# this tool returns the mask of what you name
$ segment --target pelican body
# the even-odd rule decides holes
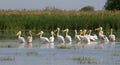
[[[54,32],[57,32],[57,39],[60,45],[63,46],[65,45],[65,40],[63,36],[61,35],[59,35],[60,29],[61,28],[57,28]]]
[[[50,42],[48,38],[46,37],[44,37],[42,36],[44,32],[42,31],[40,31],[37,35],[41,36],[40,37],[40,41],[42,45],[42,47],[48,47],[48,43]]]

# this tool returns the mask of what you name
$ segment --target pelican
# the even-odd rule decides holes
[[[115,35],[113,33],[113,29],[110,29],[110,33],[109,38],[110,42],[114,42],[115,40]]]
[[[96,41],[98,39],[97,35],[93,34],[95,35],[91,35],[92,30],[89,30],[88,33],[88,35],[91,41]]]
[[[90,39],[88,35],[86,35],[86,31],[88,30],[84,29],[83,32],[83,40],[82,38],[83,43],[91,44],[90,43]]]
[[[29,35],[31,35],[27,37],[27,46],[30,48],[32,48],[32,38],[33,40],[32,34],[34,34],[30,29],[29,31]]]
[[[99,37],[101,42],[109,42],[108,38],[106,38],[108,37],[103,34],[103,29],[104,28],[100,27],[94,30],[100,31],[99,32]]]
[[[79,36],[76,29],[75,31],[75,42],[78,44],[80,44],[81,40],[80,35]]]
[[[41,36],[40,37],[40,41],[43,46],[42,47],[45,45],[45,46],[50,42],[48,38],[46,37],[44,37],[42,36],[44,32],[42,31],[40,31],[37,35]],[[47,45],[47,47],[48,47],[48,46]]]
[[[62,31],[65,32],[66,32],[66,39],[65,37],[66,46],[71,46],[72,42],[72,39],[70,35],[68,35],[69,29],[65,29],[65,30]]]
[[[54,32],[57,32],[57,39],[59,43],[61,46],[65,45],[65,41],[63,36],[61,35],[59,35],[60,29],[61,28],[57,28]]]
[[[24,37],[21,37],[21,31],[20,31],[16,34],[18,37],[19,43],[20,43],[18,48],[24,48],[25,46],[25,41]]]
[[[54,48],[54,35],[55,35],[53,31],[51,31],[51,37],[49,39],[50,43],[50,47],[53,48]]]

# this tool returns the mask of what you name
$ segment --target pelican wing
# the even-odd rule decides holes
[[[57,35],[58,41],[58,42],[63,43],[65,42],[64,37],[59,35],[58,37]]]
[[[68,42],[68,43],[72,41],[72,40],[71,36],[67,35],[66,38],[66,42]]]
[[[25,43],[25,41],[24,37],[19,37],[18,39],[20,43]]]

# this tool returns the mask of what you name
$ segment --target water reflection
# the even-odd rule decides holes
[[[99,42],[92,42],[89,44],[82,43],[78,44],[77,44],[73,41],[72,45],[68,47],[75,48],[115,48],[116,46],[115,47],[116,43],[119,43],[117,42],[103,42],[105,43],[101,42],[97,41]],[[25,47],[26,48],[58,48],[56,47],[60,46],[57,42],[53,43],[48,44],[50,43],[46,44],[41,44],[39,41],[35,40],[37,41],[33,41],[32,45],[33,43],[32,47],[27,44],[29,43],[24,43],[26,44]],[[23,46],[25,45],[23,45],[18,43],[17,40],[10,40],[12,41],[8,40],[9,41],[5,40],[1,40],[3,41],[0,41],[0,46],[1,48],[6,47],[7,49],[8,45],[12,47],[13,48],[18,48],[19,45],[21,47],[19,48],[24,48]]]
[[[5,41],[6,40],[2,40],[1,42],[0,40],[0,46],[4,46],[4,48],[1,48],[0,51],[0,56],[3,58],[7,58],[7,59],[15,57],[14,61],[10,61],[8,62],[7,60],[7,62],[5,60],[1,62],[0,60],[0,65],[9,65],[7,64],[12,65],[35,65],[33,64],[38,65],[38,64],[45,65],[57,65],[55,64],[60,65],[82,65],[77,62],[81,62],[83,61],[87,62],[83,65],[88,65],[88,61],[93,61],[93,62],[91,62],[91,65],[94,65],[94,63],[95,60],[95,65],[120,65],[119,61],[120,59],[120,46],[119,42],[99,43],[101,42],[91,42],[91,44],[85,44],[83,43],[79,44],[75,44],[75,42],[74,41],[71,47],[72,48],[58,49],[57,47],[58,45],[56,41],[53,46],[53,44],[47,44],[49,45],[45,44],[45,45],[43,44],[40,48],[40,42],[36,40],[37,41],[33,41],[33,46],[32,48],[28,48],[26,45],[26,47],[22,49],[18,49],[17,47],[19,43],[17,43],[17,40],[11,40],[13,41],[9,40]],[[12,48],[7,48],[9,44],[10,46],[11,44]],[[76,60],[74,60],[72,59],[76,58]],[[6,64],[4,64],[5,62],[6,62]],[[34,59],[34,63],[33,61]]]

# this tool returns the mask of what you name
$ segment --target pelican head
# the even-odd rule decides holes
[[[21,31],[20,31],[16,34],[17,36],[21,35]]]
[[[69,32],[69,29],[65,29],[65,30],[62,31],[64,32]]]
[[[91,34],[92,30],[90,30],[89,29],[88,34]]]
[[[45,32],[41,31],[36,35],[41,35]]]
[[[55,32],[60,31],[60,30],[59,26],[56,30],[53,31]]]
[[[99,30],[103,30],[103,28],[101,27],[94,29],[98,31]]]
[[[86,29],[83,30],[85,34],[87,31]]]
[[[77,35],[77,30],[75,28],[75,35]]]
[[[82,30],[79,30],[79,34],[81,35],[82,34]]]
[[[54,36],[55,36],[55,34],[52,30],[51,32],[51,35]]]
[[[29,34],[35,34],[30,30],[29,30]]]
[[[84,35],[85,35],[87,31],[88,30],[84,29],[83,32],[80,32]]]

